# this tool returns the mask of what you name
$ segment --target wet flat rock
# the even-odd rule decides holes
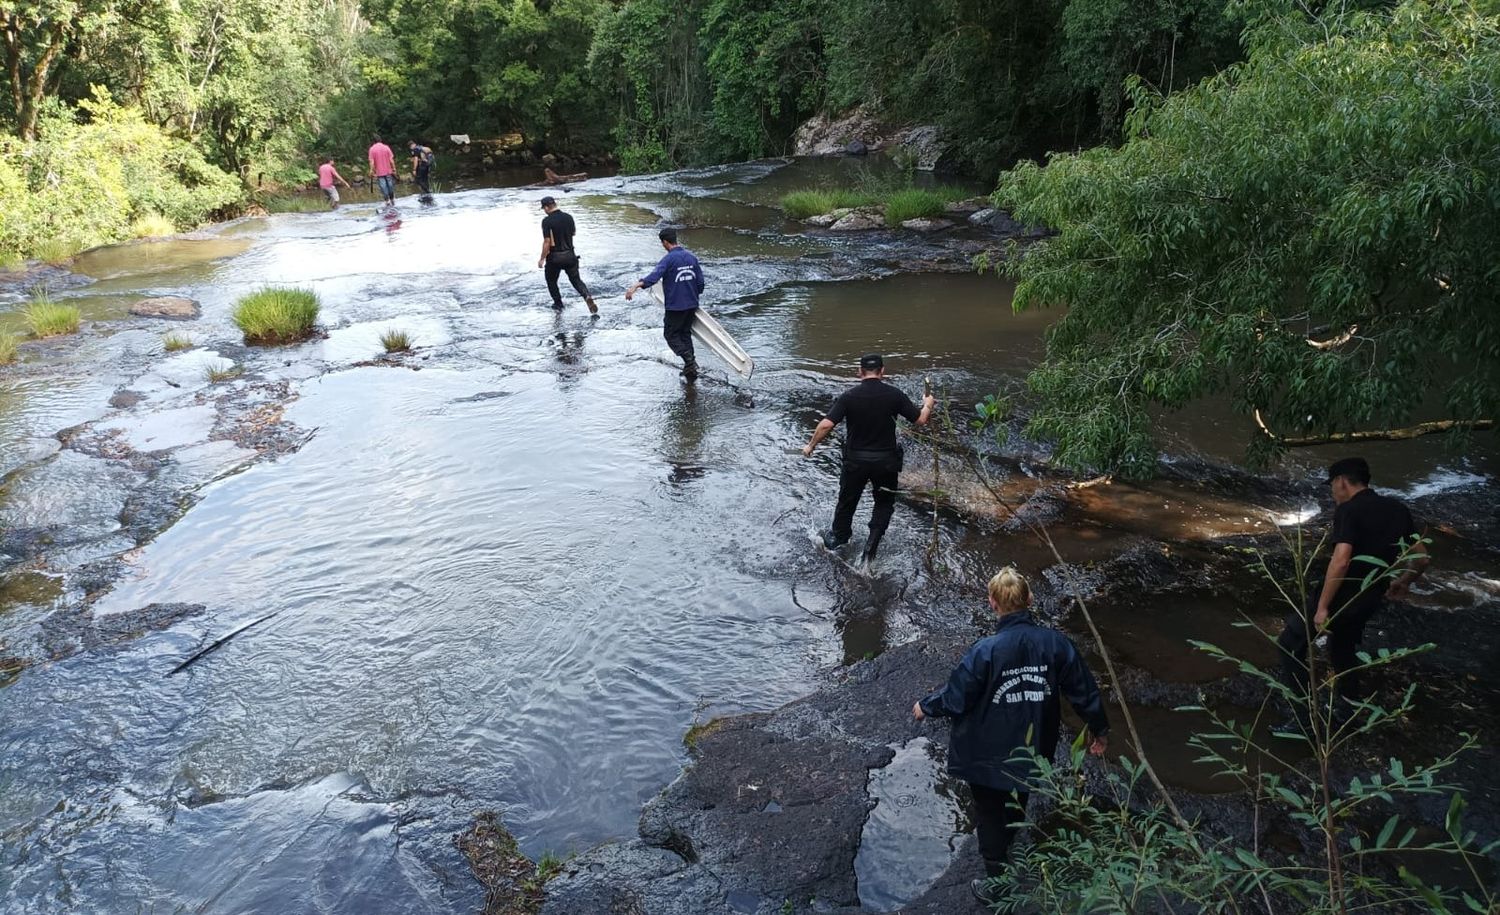
[[[859,912],[854,860],[870,806],[867,784],[870,770],[889,764],[896,746],[921,733],[941,733],[910,719],[913,698],[945,679],[962,646],[955,642],[938,645],[915,642],[853,667],[843,682],[772,712],[720,720],[696,738],[696,761],[642,812],[641,840],[599,848],[573,861],[549,887],[543,915],[594,915],[617,912],[644,915],[704,915],[708,913]]]
[[[130,306],[129,313],[137,317],[177,320],[191,320],[200,317],[201,311],[199,304],[190,298],[176,296],[165,296],[143,299]]]

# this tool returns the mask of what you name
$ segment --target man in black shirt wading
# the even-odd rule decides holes
[[[1428,560],[1407,507],[1398,500],[1369,489],[1370,469],[1365,459],[1355,457],[1339,460],[1329,467],[1328,480],[1336,506],[1330,538],[1335,546],[1320,590],[1308,598],[1307,612],[1291,612],[1278,642],[1284,654],[1282,659],[1284,682],[1307,695],[1310,646],[1319,631],[1328,633],[1327,649],[1340,696],[1358,702],[1366,698],[1359,692],[1356,653],[1367,623],[1377,614],[1386,598],[1403,599],[1409,592],[1409,584],[1424,572]],[[1387,565],[1380,567],[1360,557],[1375,557]],[[1391,568],[1401,559],[1401,569]]]
[[[545,269],[546,282],[553,301],[553,309],[561,311],[564,307],[558,283],[559,275],[565,272],[574,288],[584,299],[591,314],[597,316],[598,308],[579,274],[579,262],[573,243],[576,232],[576,224],[571,216],[558,208],[553,196],[542,197],[541,206],[546,214],[541,224],[544,239],[538,266]]]
[[[874,484],[873,504],[864,559],[873,559],[893,514],[899,474],[903,463],[903,454],[896,438],[896,417],[901,416],[918,425],[926,425],[936,400],[926,394],[920,411],[904,393],[885,382],[883,358],[877,354],[867,354],[860,359],[860,383],[840,396],[817,427],[803,453],[807,457],[840,421],[848,420],[838,500],[831,530],[823,534],[823,543],[832,550],[851,540],[853,516],[866,485]]]

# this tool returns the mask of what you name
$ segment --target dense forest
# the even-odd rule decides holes
[[[1125,81],[1134,76],[1165,92],[1190,83],[1239,57],[1243,13],[1223,0],[856,0],[280,0],[20,0],[0,5],[10,91],[5,94],[0,189],[6,201],[0,251],[15,255],[54,254],[126,236],[138,220],[162,216],[180,227],[238,206],[250,192],[308,177],[312,156],[325,152],[358,162],[372,132],[396,137],[509,136],[530,149],[614,154],[627,171],[643,171],[785,153],[796,125],[815,112],[869,104],[893,120],[946,125],[964,166],[990,175],[1019,157],[1115,138],[1127,108]]]

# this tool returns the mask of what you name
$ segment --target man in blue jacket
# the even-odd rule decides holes
[[[668,227],[659,231],[659,238],[666,254],[651,272],[631,286],[625,293],[626,300],[632,299],[636,291],[662,281],[665,305],[664,336],[669,346],[685,363],[681,374],[689,380],[695,379],[698,373],[691,333],[699,304],[699,298],[705,287],[703,271],[697,257],[678,243],[676,229]]]
[[[949,773],[969,783],[973,795],[976,829],[987,878],[974,881],[974,894],[988,903],[985,884],[1002,873],[1014,831],[1024,821],[1026,803],[1037,772],[1027,758],[1015,759],[1017,751],[1030,745],[1041,758],[1052,759],[1059,738],[1060,696],[1065,696],[1085,722],[1091,735],[1090,752],[1101,756],[1106,749],[1109,725],[1098,686],[1078,650],[1063,633],[1037,625],[1030,612],[1031,594],[1027,580],[1013,568],[1005,568],[988,582],[988,600],[998,619],[997,632],[972,646],[952,673],[945,688],[917,702],[912,711],[917,720],[940,717],[953,718],[948,756]]]

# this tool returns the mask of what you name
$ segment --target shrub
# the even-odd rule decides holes
[[[37,258],[49,264],[56,265],[65,263],[86,246],[75,238],[62,236],[45,238],[38,242],[33,252]]]
[[[16,337],[12,334],[7,332],[0,332],[0,365],[10,364],[17,358],[18,344]]]
[[[81,316],[77,307],[51,301],[45,293],[39,293],[26,305],[22,313],[27,324],[36,337],[43,338],[74,333],[78,331],[81,321]]]
[[[310,336],[319,312],[319,300],[314,292],[303,289],[265,289],[246,296],[236,304],[232,318],[235,324],[242,332],[247,343],[274,344],[294,342]]]
[[[37,140],[29,143],[11,135],[0,138],[0,250],[58,260],[82,249],[131,237],[134,222],[154,214],[178,226],[194,225],[239,202],[244,194],[237,178],[209,164],[195,147],[146,122],[139,109],[117,106],[102,88],[75,109],[50,105],[39,122]]]
[[[175,234],[177,229],[171,220],[156,213],[146,213],[132,223],[129,230],[130,235],[135,238],[149,238],[167,236]]]
[[[174,332],[170,332],[163,336],[163,347],[166,352],[176,352],[189,349],[193,347],[193,343],[190,337],[185,334]]]
[[[413,338],[404,330],[392,329],[384,332],[380,335],[380,340],[386,352],[390,353],[410,351],[414,344]]]

